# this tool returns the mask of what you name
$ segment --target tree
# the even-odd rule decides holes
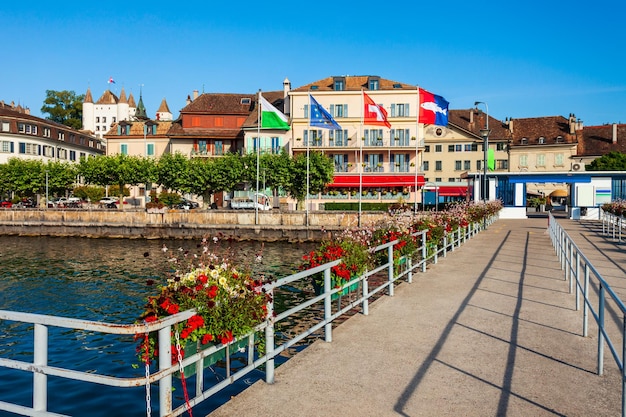
[[[40,112],[50,114],[46,118],[51,121],[65,125],[78,130],[82,128],[82,104],[84,100],[84,95],[78,95],[73,91],[64,90],[62,91],[46,90],[46,97]]]
[[[601,157],[596,159],[586,166],[586,171],[622,171],[626,170],[626,154],[619,152],[615,151],[611,151],[611,152]]]
[[[333,180],[334,164],[330,158],[317,151],[312,151],[309,155],[308,171],[307,168],[307,155],[303,153],[294,157],[291,175],[291,179],[287,188],[289,195],[300,203],[304,201],[306,197],[307,185],[307,172],[308,174],[308,186],[309,194],[316,194],[320,192]]]
[[[158,178],[158,183],[168,189],[178,191],[185,187],[185,178],[186,178],[189,165],[189,159],[179,151],[174,154],[166,153],[161,156],[157,164]]]

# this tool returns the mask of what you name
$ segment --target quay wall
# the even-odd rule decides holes
[[[318,241],[332,233],[359,225],[359,214],[355,212],[343,212],[327,211],[309,212],[307,225],[307,213],[302,211],[284,211],[258,212],[258,223],[255,211],[211,210],[168,210],[163,213],[149,213],[144,210],[64,209],[1,209],[0,214],[0,235],[85,237],[98,238],[187,239],[196,239],[219,234],[237,240],[274,241]],[[387,212],[361,212],[361,224],[373,223],[388,216]]]

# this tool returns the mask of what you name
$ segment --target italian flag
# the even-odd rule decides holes
[[[290,128],[287,117],[270,103],[259,93],[259,97],[261,112],[261,128],[274,129],[289,130]]]

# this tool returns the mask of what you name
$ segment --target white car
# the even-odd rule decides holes
[[[102,205],[109,207],[113,206],[116,204],[118,204],[119,199],[116,197],[104,197],[98,202]]]

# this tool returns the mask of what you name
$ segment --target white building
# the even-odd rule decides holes
[[[0,101],[0,163],[6,163],[9,159],[14,158],[48,161],[56,161],[77,162],[83,157],[105,154],[105,148],[100,140],[89,133],[75,130],[67,126],[53,122],[49,120],[30,115],[29,111],[18,106],[7,105]]]

